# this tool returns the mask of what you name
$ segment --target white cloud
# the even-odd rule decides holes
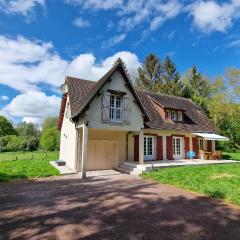
[[[102,48],[110,48],[120,43],[125,39],[127,35],[126,33],[122,33],[122,34],[117,35],[113,37],[108,40],[103,42],[102,44]]]
[[[60,98],[55,96],[47,96],[41,88],[42,84],[48,84],[51,88],[56,90],[64,81],[65,76],[68,75],[85,79],[97,80],[107,72],[110,69],[117,58],[121,57],[125,62],[129,70],[130,74],[134,74],[137,68],[140,64],[137,56],[133,53],[125,51],[119,52],[99,62],[96,61],[96,57],[91,53],[80,54],[69,61],[62,58],[56,52],[52,44],[39,41],[31,41],[23,37],[19,37],[15,39],[5,37],[0,35],[0,83],[20,91],[20,94],[13,99],[0,113],[10,117],[19,117],[25,119],[35,119],[35,121],[41,121],[45,116],[58,114]]]
[[[239,10],[240,12],[240,1],[238,0],[233,0],[227,3],[224,3],[220,4],[214,1],[204,1],[200,0],[190,6],[189,11],[190,11],[190,15],[192,15],[194,20],[193,22],[196,27],[201,31],[205,33],[210,33],[214,31],[223,32],[224,32],[229,29],[232,25],[233,24],[233,20],[240,17]]]
[[[20,14],[26,16],[37,6],[42,6],[43,8],[45,4],[45,0],[0,0],[0,9],[7,14]]]
[[[38,123],[40,123],[45,117],[50,116],[54,116],[58,115],[60,107],[60,101],[61,101],[60,97],[54,96],[56,95],[48,96],[42,92],[33,91],[29,91],[29,92],[21,94],[17,96],[7,105],[1,111],[7,113],[4,115],[9,115],[12,117],[18,117],[23,119],[23,121]]]
[[[89,21],[83,19],[79,17],[77,18],[73,21],[73,23],[74,25],[79,28],[86,28],[90,26],[90,25]]]
[[[240,39],[236,40],[235,40],[228,44],[228,47],[233,47],[237,48],[240,47]]]
[[[141,0],[129,0],[125,1],[121,0],[65,0],[65,2],[69,4],[73,4],[81,8],[91,10],[116,10],[116,14],[119,18],[119,29],[126,31],[131,31],[137,26],[145,22],[147,23],[150,30],[155,30],[159,28],[163,23],[169,19],[176,17],[181,11],[183,7],[180,0],[171,0],[167,1],[163,0],[147,0],[149,1]]]
[[[2,97],[1,95],[1,100],[5,101],[9,99],[9,97],[5,95],[3,95]]]
[[[83,7],[85,9],[100,9],[107,10],[116,8],[122,5],[123,1],[124,0],[65,0],[65,2],[71,4]]]

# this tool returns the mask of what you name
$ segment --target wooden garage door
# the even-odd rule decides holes
[[[117,143],[113,141],[96,140],[96,141],[91,140],[89,141],[88,150],[88,161],[87,170],[91,171],[92,170],[101,170],[112,169],[116,167],[116,163]]]

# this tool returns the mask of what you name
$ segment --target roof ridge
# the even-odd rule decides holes
[[[172,97],[173,98],[177,98],[190,101],[192,102],[191,99],[183,97],[172,95],[167,94],[158,92],[153,92],[146,90],[141,90],[135,89],[139,92],[143,92],[148,94],[148,93],[157,95],[162,96]]]

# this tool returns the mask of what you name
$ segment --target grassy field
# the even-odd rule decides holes
[[[37,177],[44,177],[56,175],[60,175],[59,174],[58,170],[57,170],[49,164],[49,160],[50,161],[58,159],[58,152],[12,152],[8,153],[0,153],[0,181],[6,181],[16,179],[30,178]]]
[[[171,168],[160,169],[156,171],[143,174],[143,178],[156,180],[162,183],[170,184],[179,187],[189,190],[201,193],[214,198],[219,198],[235,204],[240,205],[240,189],[239,185],[240,181],[240,164],[236,163],[236,164],[217,165],[199,166],[191,166]]]

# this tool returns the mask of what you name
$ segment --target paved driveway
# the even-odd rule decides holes
[[[209,239],[240,240],[240,210],[216,202],[170,186],[141,180],[136,177],[111,172],[107,175],[91,176],[85,181],[79,179],[77,175],[68,176],[29,181],[22,181],[0,184],[0,239],[89,239],[160,239],[165,240],[172,239],[176,240],[185,239]]]

